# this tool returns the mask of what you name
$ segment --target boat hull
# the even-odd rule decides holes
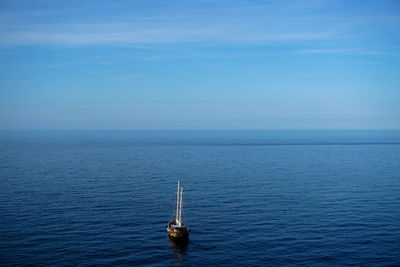
[[[189,236],[188,228],[183,226],[179,227],[173,227],[172,222],[170,222],[167,229],[169,238],[173,239],[174,240],[187,240]]]

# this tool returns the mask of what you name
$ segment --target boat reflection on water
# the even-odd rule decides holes
[[[177,252],[181,253],[186,252],[187,247],[189,243],[189,240],[178,240],[178,241],[173,239],[169,239],[169,243],[171,248],[172,249],[176,252]]]
[[[174,266],[187,266],[187,249],[189,241],[187,240],[182,241],[182,240],[177,241],[172,239],[169,239],[170,249],[171,247],[171,252],[174,256]]]

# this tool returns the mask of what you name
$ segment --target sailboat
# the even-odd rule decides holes
[[[177,201],[176,204],[176,214],[174,220],[169,222],[167,230],[171,239],[178,240],[187,240],[189,235],[187,227],[183,225],[182,220],[182,203],[183,187],[180,186],[180,183],[178,179]]]

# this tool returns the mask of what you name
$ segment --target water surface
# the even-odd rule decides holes
[[[122,131],[1,131],[0,139],[0,263],[5,265],[26,264],[67,265],[114,265],[118,264],[168,266],[201,266],[214,265],[245,266],[301,264],[308,265],[400,265],[400,131]],[[190,229],[190,243],[186,246],[176,245],[167,238],[166,225],[174,214],[177,178],[181,180],[184,190],[184,219]]]

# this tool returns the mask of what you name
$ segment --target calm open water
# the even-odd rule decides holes
[[[34,264],[55,265],[102,265],[205,266],[226,265],[230,266],[329,265],[400,265],[400,131],[377,132],[371,131],[0,131],[0,265]],[[186,246],[176,245],[167,238],[166,223],[172,218],[175,206],[176,184],[179,178],[184,188],[184,219],[190,230],[190,243]]]

